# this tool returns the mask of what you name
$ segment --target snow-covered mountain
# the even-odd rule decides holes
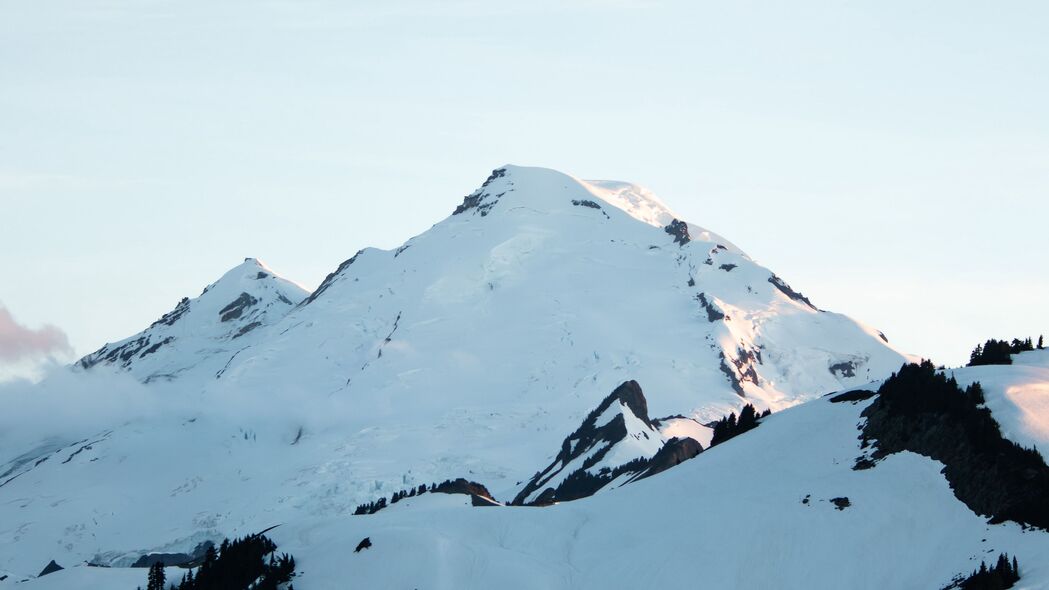
[[[195,299],[183,298],[176,307],[141,332],[119,342],[108,344],[79,361],[80,367],[89,368],[99,365],[110,365],[125,369],[146,383],[159,379],[172,381],[187,372],[210,372],[217,363],[224,362],[257,341],[264,328],[284,317],[290,309],[308,296],[309,292],[296,284],[276,275],[260,261],[249,257],[209,286]]]
[[[510,166],[499,168],[446,219],[392,251],[365,249],[342,264],[298,307],[284,306],[275,289],[268,295],[248,290],[237,270],[188,306],[204,308],[204,298],[218,290],[199,320],[188,314],[171,327],[202,335],[203,343],[175,341],[142,358],[141,353],[120,364],[144,381],[174,375],[181,387],[228,395],[231,390],[264,397],[277,392],[298,400],[332,400],[355,408],[341,417],[340,430],[364,456],[395,454],[407,463],[385,477],[394,482],[409,470],[427,479],[443,478],[451,471],[476,470],[498,495],[511,493],[606,394],[625,381],[636,380],[647,390],[653,416],[680,415],[708,423],[747,402],[775,410],[887,374],[905,359],[877,332],[839,314],[822,311],[727,240],[693,224],[684,223],[649,191],[626,183],[582,181],[551,170]],[[242,293],[272,307],[260,324],[242,338],[235,334],[260,320],[246,316],[224,330],[220,310],[243,299]],[[112,344],[85,360],[87,364],[111,357],[118,346]],[[164,342],[166,332],[131,339]],[[419,445],[419,439],[442,441]]]
[[[81,364],[117,363],[141,379],[170,378],[201,382],[220,376],[208,359],[232,361],[220,378],[252,386],[279,378],[300,383],[305,372],[314,395],[401,395],[422,383],[436,390],[504,391],[537,403],[540,397],[593,396],[633,377],[649,388],[672,384],[657,402],[657,413],[689,411],[713,420],[745,398],[766,407],[785,407],[839,387],[861,382],[895,368],[903,357],[885,344],[884,336],[845,317],[816,309],[810,301],[720,236],[681,220],[647,190],[624,183],[579,180],[551,170],[509,166],[498,169],[445,220],[393,251],[365,249],[341,265],[295,310],[290,309],[305,293],[261,267],[257,273],[251,261],[231,271],[195,300],[184,302],[144,332],[85,357]],[[178,343],[189,334],[206,343]]]
[[[137,335],[102,348],[79,362],[79,372],[127,372],[165,400],[165,411],[109,426],[88,439],[53,436],[32,446],[2,451],[0,486],[0,569],[31,576],[49,561],[127,566],[147,551],[190,551],[201,541],[258,531],[279,523],[289,531],[305,522],[334,532],[360,504],[421,484],[461,477],[484,484],[500,501],[535,502],[551,482],[540,475],[609,472],[639,459],[675,463],[710,443],[708,423],[747,403],[777,411],[886,376],[906,360],[879,332],[816,305],[726,239],[681,219],[646,189],[620,182],[584,181],[549,169],[499,167],[445,219],[393,251],[365,249],[343,263],[311,294],[250,259]],[[628,470],[594,499],[654,487],[664,476]],[[632,381],[644,390],[644,412],[620,388]],[[573,446],[573,435],[602,429],[608,435]],[[496,508],[499,514],[547,514],[537,508]],[[454,503],[460,500],[433,496],[407,503]],[[584,450],[602,455],[600,464],[587,464]],[[317,551],[304,528],[302,551]],[[375,516],[405,512],[401,502]],[[682,465],[701,463],[711,450]]]

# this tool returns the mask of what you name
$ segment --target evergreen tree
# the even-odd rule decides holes
[[[1044,349],[1044,336],[1040,335],[1037,342],[1037,349],[1040,350]]]
[[[1001,554],[993,567],[989,567],[983,562],[969,577],[958,580],[947,588],[958,588],[962,590],[1001,590],[1012,588],[1020,578],[1018,566],[1015,557],[1010,561],[1007,554]]]
[[[982,345],[978,344],[972,351],[970,356],[970,360],[967,366],[975,366],[978,364],[984,353]]]
[[[760,418],[768,415],[772,412],[768,410],[759,415],[753,405],[747,404],[741,411],[738,419],[735,413],[731,413],[728,417],[721,419],[714,423],[713,428],[713,434],[710,445],[713,446],[721,443],[758,426]]]
[[[1012,364],[1011,355],[1036,349],[1030,337],[1022,340],[1016,338],[1011,341],[990,339],[982,345],[978,345],[971,353],[968,366],[974,366],[998,364]],[[1039,342],[1043,342],[1040,337]]]
[[[149,569],[147,577],[147,585],[146,590],[164,590],[165,575],[163,563],[157,561]]]

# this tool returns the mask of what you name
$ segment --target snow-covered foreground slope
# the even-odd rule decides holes
[[[1023,576],[1017,588],[1049,588],[1049,533],[1008,523],[991,526],[955,498],[935,461],[910,453],[893,454],[869,470],[852,470],[856,457],[862,454],[857,436],[861,412],[871,401],[833,403],[825,397],[765,418],[758,428],[715,447],[676,468],[607,493],[545,508],[519,507],[474,508],[464,496],[429,495],[410,498],[372,516],[312,517],[285,523],[269,533],[285,551],[295,553],[300,565],[296,588],[599,588],[705,587],[747,589],[772,588],[940,588],[1004,551],[1018,558]],[[80,567],[19,586],[28,590],[88,584],[97,588],[127,588],[127,570]],[[955,370],[958,379],[994,374],[1002,384],[1026,380],[1028,365]],[[988,387],[988,404],[1008,402]],[[373,547],[357,554],[352,551],[367,536]]]
[[[36,441],[0,449],[0,531],[0,568],[31,576],[52,558],[66,565],[90,560],[122,566],[145,551],[183,550],[199,541],[313,519],[342,519],[358,505],[407,487],[461,476],[485,484],[499,500],[511,500],[535,473],[550,464],[565,437],[618,385],[634,379],[645,389],[650,417],[668,425],[663,436],[707,436],[693,421],[707,422],[749,402],[776,410],[887,375],[905,360],[878,332],[841,315],[823,311],[722,237],[682,221],[646,190],[626,183],[580,180],[549,170],[508,166],[497,170],[447,218],[392,252],[367,248],[340,266],[310,295],[250,260],[139,334],[84,358],[87,375],[123,370],[144,383],[144,398],[163,400],[162,411],[116,419],[83,436],[42,431]]]
[[[1003,436],[1026,447],[1038,449],[1045,458],[1049,461],[1049,349],[1024,352],[1013,356],[1013,364],[1006,366],[999,365],[972,367],[956,372],[957,379],[964,385],[978,381],[987,393],[987,405],[1001,427]]]

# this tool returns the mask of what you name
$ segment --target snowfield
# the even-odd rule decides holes
[[[0,577],[1,588],[133,588],[144,583],[146,570],[126,567],[147,552],[187,552],[203,541],[249,534],[280,524],[269,534],[300,563],[295,588],[606,588],[680,585],[737,588],[939,588],[1003,550],[1020,558],[1023,588],[1049,584],[1047,535],[1010,524],[990,526],[955,499],[935,462],[913,454],[894,455],[869,471],[854,471],[862,404],[831,403],[820,396],[882,380],[911,357],[894,350],[881,332],[818,306],[728,240],[679,218],[648,190],[627,183],[579,180],[552,170],[506,166],[497,170],[447,218],[394,251],[365,249],[341,265],[311,294],[251,258],[138,334],[106,346],[32,389],[0,387],[0,402],[27,417],[56,415],[41,432],[0,417]],[[508,503],[536,473],[551,464],[563,441],[609,393],[628,380],[639,382],[658,430],[615,406],[599,425],[621,412],[629,437],[607,454],[599,468],[653,455],[668,438],[688,436],[707,446],[712,421],[748,403],[777,411],[759,427],[654,477],[549,507],[471,507],[469,497],[432,494],[410,498],[370,516],[352,516],[356,506],[410,487],[461,477],[483,484],[500,500]],[[959,380],[980,380],[1005,435],[1022,444],[1049,448],[1049,356],[1037,351],[1018,356],[1015,365],[954,370]],[[34,579],[52,558],[68,569]],[[352,553],[363,537],[372,537],[373,548]],[[839,510],[830,499],[846,497],[851,505]]]
[[[977,380],[989,394],[986,404],[1001,427],[1003,436],[1025,447],[1038,449],[1044,458],[1049,459],[1049,349],[1024,352],[1013,356],[1013,364],[1006,369],[999,366],[970,367],[954,374],[964,386]]]
[[[940,588],[1003,551],[1018,557],[1023,577],[1017,588],[1049,588],[1049,534],[1010,523],[990,526],[954,497],[936,462],[908,452],[889,457],[870,470],[854,471],[851,467],[861,452],[857,437],[861,411],[870,402],[832,403],[825,397],[767,417],[758,428],[711,449],[665,473],[589,498],[544,508],[518,507],[475,508],[466,496],[428,495],[410,498],[372,516],[309,517],[283,524],[269,533],[284,551],[295,553],[301,565],[295,588],[619,588],[705,585],[720,588]],[[27,590],[86,584],[96,588],[129,588],[129,570],[79,567],[20,585]],[[956,369],[959,379],[990,371],[1010,373],[1024,366]],[[374,545],[369,550],[353,554],[356,544],[368,536]],[[849,505],[841,510],[830,500],[847,497]],[[1003,402],[988,388],[988,404]]]

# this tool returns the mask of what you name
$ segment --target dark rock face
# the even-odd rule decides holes
[[[156,352],[164,345],[173,341],[173,337],[168,337],[159,342],[154,343],[149,335],[145,335],[111,349],[108,344],[96,351],[80,359],[77,364],[83,368],[88,369],[100,363],[118,364],[122,368],[128,368],[135,357],[142,357]],[[149,326],[151,328],[161,325],[172,326],[190,310],[190,302],[188,298],[183,298],[172,311],[168,312]]]
[[[487,187],[490,183],[499,178],[504,177],[506,173],[506,169],[494,169],[492,172],[482,185],[482,188]]]
[[[957,498],[977,514],[989,516],[992,524],[1009,520],[1049,530],[1049,468],[1037,450],[1024,448],[1002,437],[999,427],[984,404],[982,389],[978,383],[962,390],[954,379],[936,371],[932,363],[925,361],[920,365],[905,365],[879,388],[877,399],[861,413],[867,420],[862,429],[863,448],[874,448],[869,457],[860,457],[854,469],[870,468],[887,455],[907,450],[929,457],[944,464],[943,472]]]
[[[729,365],[723,351],[719,353],[720,361],[719,370],[724,374],[725,374],[735,392],[741,397],[746,397],[740,377]]]
[[[696,295],[696,300],[700,302],[701,305],[707,313],[708,321],[712,323],[726,318],[725,314],[713,304],[707,300],[705,293],[700,293]]]
[[[693,458],[704,450],[700,443],[689,437],[681,438],[673,437],[648,461],[648,466],[635,480],[640,480],[665,471],[683,462]]]
[[[699,454],[703,447],[691,438],[671,439],[651,458],[639,458],[621,465],[602,468],[594,474],[589,470],[599,463],[615,445],[627,437],[627,430],[623,414],[619,413],[606,423],[599,426],[596,421],[615,403],[623,404],[636,417],[655,431],[657,425],[648,416],[647,401],[637,381],[628,381],[621,385],[601,402],[587,417],[578,429],[563,441],[561,450],[550,465],[535,475],[515,497],[512,505],[546,505],[590,496],[614,480],[625,477],[627,482],[634,481],[659,473]],[[587,456],[582,464],[555,486],[546,485],[583,455]]]
[[[877,395],[875,392],[867,390],[855,390],[836,395],[830,398],[829,402],[836,403],[850,402],[854,403],[867,400]]]
[[[579,206],[591,208],[600,210],[601,206],[597,203],[591,200],[578,200],[574,199],[571,201],[574,206]]]
[[[354,551],[356,553],[368,548],[373,547],[369,536],[361,540]]]
[[[332,285],[339,276],[348,268],[357,261],[358,257],[365,251],[360,249],[354,256],[347,260],[342,262],[334,272],[328,274],[316,290],[307,297],[301,305],[307,305],[313,301]]]
[[[258,299],[243,291],[237,298],[222,309],[219,313],[221,322],[226,322],[241,317],[244,311],[258,303]]]
[[[453,212],[452,215],[458,215],[479,206],[484,195],[483,194],[465,196],[463,203],[458,206]]]
[[[798,292],[793,290],[789,285],[777,276],[774,274],[767,280],[779,290],[793,300],[802,302],[814,310],[818,310],[807,297]]]
[[[760,350],[751,350],[740,347],[737,350],[736,358],[731,361],[736,370],[739,382],[749,382],[758,386],[759,377],[756,368],[756,364],[761,364],[761,357]]]
[[[130,366],[134,358],[141,358],[147,355],[154,353],[164,345],[173,341],[174,337],[167,337],[153,344],[151,336],[140,336],[140,337],[112,349],[107,345],[95,352],[82,358],[78,363],[82,368],[88,369],[100,363],[116,363],[124,369]]]
[[[615,399],[628,406],[634,415],[641,419],[645,423],[651,425],[648,413],[647,401],[643,394],[640,385],[635,381],[631,380],[626,382],[621,385],[611,394]]]
[[[842,511],[846,508],[851,506],[851,503],[848,497],[837,497],[831,499],[830,502],[834,505],[837,510]]]
[[[150,354],[154,353],[158,350],[164,345],[170,343],[175,339],[172,337],[166,337],[162,340],[154,344],[139,354],[139,358],[142,358]]]
[[[599,446],[599,450],[590,455],[581,468],[564,480],[557,488],[548,488],[533,502],[547,504],[557,501],[576,499],[590,495],[611,481],[612,477],[596,479],[585,470],[599,463],[613,446],[627,436],[626,424],[621,413],[603,425],[597,426],[597,419],[615,403],[621,403],[645,423],[651,425],[648,415],[647,402],[638,383],[633,380],[622,384],[602,401],[584,420],[580,427],[563,441],[561,450],[550,465],[536,474],[513,500],[513,504],[522,505],[528,497],[541,488],[574,460]]]
[[[197,564],[202,561],[205,556],[208,549],[214,547],[214,543],[210,541],[206,541],[197,545],[191,553],[155,553],[143,555],[130,566],[134,568],[148,568],[153,566],[154,564],[159,563],[166,567],[173,566],[177,566],[188,567]]]
[[[671,223],[664,228],[664,231],[674,237],[674,242],[680,244],[678,245],[683,246],[691,241],[687,223],[676,219],[673,219]]]
[[[188,311],[189,311],[190,303],[188,298],[183,298],[172,311],[165,314],[159,319],[149,326],[153,327],[157,325],[172,325]]]
[[[719,266],[720,269],[725,271],[728,272],[732,271],[733,269],[737,267],[737,265],[733,264],[723,264]]]
[[[454,210],[452,215],[459,215],[471,210],[474,210],[482,216],[486,216],[499,197],[506,193],[495,194],[495,199],[489,201],[490,194],[483,190],[487,187],[496,179],[504,177],[506,173],[506,169],[495,169],[485,181],[479,189],[472,194],[465,197],[463,203]]]
[[[248,333],[258,327],[262,325],[260,321],[255,321],[246,325],[239,329],[237,333],[231,338],[234,339],[238,338]]]
[[[41,577],[65,569],[59,565],[53,560],[51,560],[40,573],[37,577]]]
[[[828,369],[832,374],[840,374],[845,377],[855,377],[856,364],[852,361],[846,361],[838,363],[829,366]]]

